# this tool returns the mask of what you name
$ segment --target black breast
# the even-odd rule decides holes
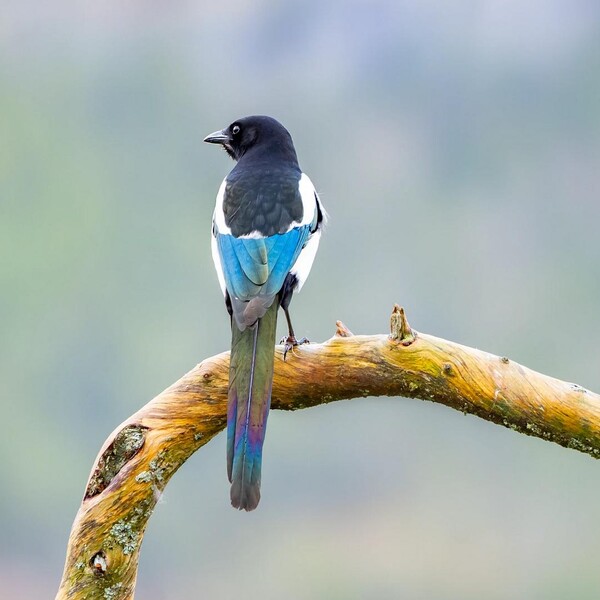
[[[233,235],[237,237],[257,231],[265,237],[285,232],[291,223],[301,221],[303,216],[303,207],[298,185],[302,173],[296,168],[272,167],[245,169],[234,169],[227,177],[223,207],[226,225],[230,228]]]

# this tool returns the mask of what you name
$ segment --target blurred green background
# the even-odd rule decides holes
[[[315,183],[331,218],[309,283],[292,305],[297,331],[315,341],[330,337],[339,318],[356,333],[386,332],[393,302],[403,303],[414,328],[509,357],[541,371],[600,391],[600,241],[600,4],[587,0],[463,1],[326,0],[234,2],[32,2],[3,2],[0,24],[0,395],[2,422],[0,441],[0,591],[2,598],[53,598],[61,575],[68,535],[92,463],[104,439],[121,421],[205,357],[226,349],[229,342],[228,321],[209,253],[210,221],[218,185],[232,165],[225,154],[201,143],[203,136],[243,115],[261,113],[276,116],[291,130],[303,167]],[[238,514],[229,507],[223,435],[196,454],[173,479],[151,519],[142,554],[137,597],[152,600],[199,597],[260,599],[576,599],[599,598],[600,471],[594,459],[429,403],[393,397],[339,403],[294,413],[272,412],[265,450],[262,503],[254,514]]]

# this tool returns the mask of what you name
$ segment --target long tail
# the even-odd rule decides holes
[[[231,485],[230,497],[232,505],[237,509],[250,511],[256,508],[260,499],[262,448],[265,436],[267,419],[271,401],[277,314],[279,303],[277,297],[272,305],[253,327],[240,331],[234,319],[232,319],[232,340],[230,366],[228,403],[228,432],[227,449],[228,475]]]

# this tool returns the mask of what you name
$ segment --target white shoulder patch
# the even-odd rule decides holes
[[[226,225],[223,207],[224,198],[226,186],[226,179],[224,179],[220,187],[217,195],[215,208],[213,218],[215,224],[218,232],[222,234],[231,234],[231,229]]]
[[[295,289],[299,292],[306,280],[309,274],[317,252],[321,234],[321,230],[318,230],[313,233],[300,253],[290,272],[295,275],[298,281]]]
[[[218,247],[216,237],[213,230],[211,233],[211,246],[212,256],[214,264],[218,279],[222,292],[225,297],[226,293],[226,286],[225,279]]]
[[[301,196],[303,207],[303,217],[300,223],[296,222],[290,226],[290,230],[294,227],[311,224],[314,218],[317,208],[316,191],[309,177],[304,173],[302,173],[299,183],[299,191]]]

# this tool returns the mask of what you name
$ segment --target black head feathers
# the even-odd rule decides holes
[[[215,132],[204,138],[204,142],[221,144],[230,157],[237,161],[243,158],[257,160],[266,159],[270,160],[281,159],[297,165],[297,158],[291,136],[285,127],[275,119],[267,116],[257,115],[241,118],[231,123],[227,128]]]

